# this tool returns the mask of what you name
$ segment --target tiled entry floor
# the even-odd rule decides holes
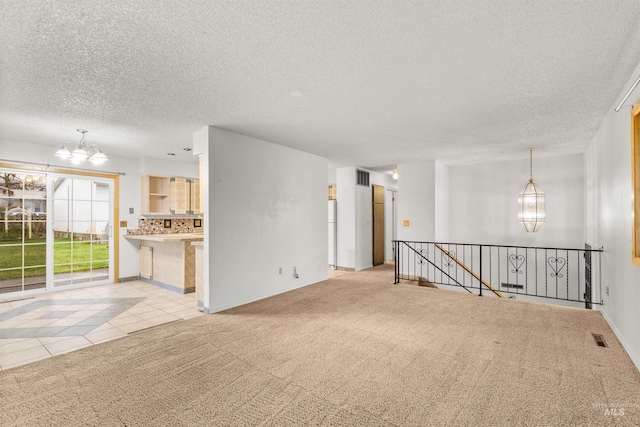
[[[130,333],[173,321],[192,318],[201,314],[198,310],[195,293],[183,295],[140,281],[130,282],[48,293],[17,301],[5,302],[0,301],[0,370],[7,369],[107,341],[123,337]]]

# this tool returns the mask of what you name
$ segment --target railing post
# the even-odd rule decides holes
[[[479,264],[480,262],[479,271],[479,275],[480,279],[479,284],[479,296],[482,296],[482,288],[483,282],[482,284],[483,276],[482,271],[483,267],[482,258],[482,250],[483,248],[481,244],[479,247],[480,254],[479,252]]]
[[[398,241],[394,241],[394,253],[395,273],[394,284],[398,284],[399,282],[399,265],[400,261],[399,250],[399,243]]]

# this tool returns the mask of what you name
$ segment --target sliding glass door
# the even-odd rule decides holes
[[[50,190],[52,194],[53,206],[53,286],[57,287],[74,284],[92,282],[103,282],[112,278],[110,264],[112,248],[110,242],[112,238],[111,215],[111,181],[103,178],[63,176],[52,176]]]
[[[0,294],[17,293],[40,289],[51,289],[72,285],[112,283],[113,279],[113,261],[114,253],[112,241],[114,183],[112,178],[42,173],[34,173],[12,169],[0,169]]]

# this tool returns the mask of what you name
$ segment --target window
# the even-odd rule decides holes
[[[640,267],[640,104],[633,106],[631,119],[632,125],[631,139],[632,145],[632,174],[633,196],[633,220],[632,249],[633,263]]]

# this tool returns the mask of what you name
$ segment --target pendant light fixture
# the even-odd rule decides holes
[[[95,164],[101,164],[108,160],[107,156],[103,153],[98,145],[94,144],[88,147],[85,142],[85,134],[89,132],[84,129],[78,129],[76,130],[82,134],[80,142],[77,144],[67,141],[56,151],[55,155],[60,158],[69,159],[74,163],[78,164],[88,160],[89,161]]]
[[[518,197],[518,220],[525,228],[526,232],[534,232],[538,231],[545,221],[546,217],[546,198],[545,194],[535,182],[532,177],[532,152],[535,148],[529,148],[530,154],[530,179],[523,190]]]

